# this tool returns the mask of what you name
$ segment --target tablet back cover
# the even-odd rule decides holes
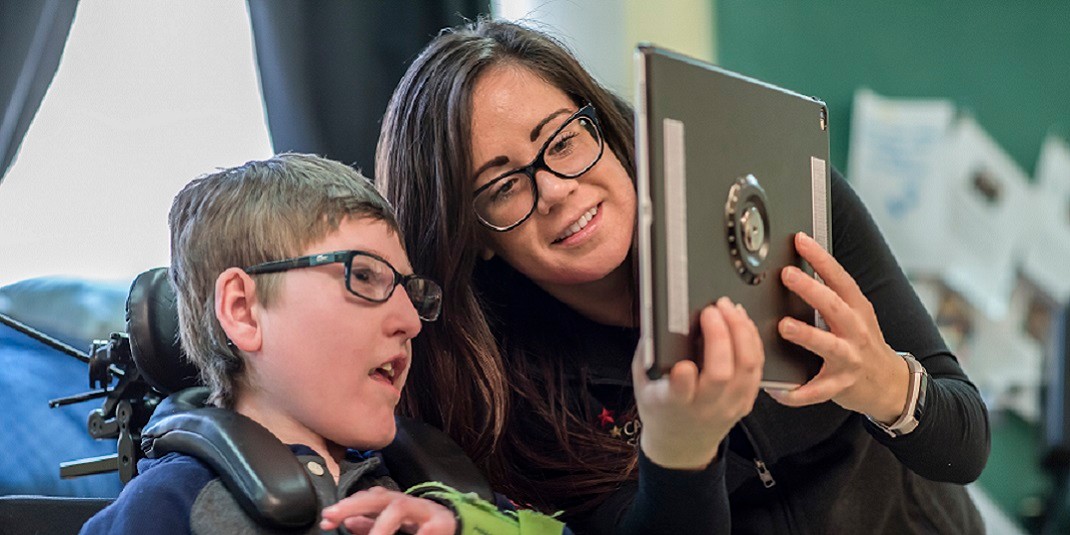
[[[699,309],[724,295],[743,305],[759,329],[766,351],[763,386],[786,389],[804,383],[820,369],[820,357],[779,337],[776,323],[786,315],[812,325],[823,325],[813,309],[785,288],[780,280],[780,268],[793,264],[813,273],[795,252],[792,235],[804,230],[830,251],[829,183],[827,109],[824,103],[675,53],[644,45],[637,50],[636,140],[638,169],[641,332],[640,349],[653,376],[659,376],[678,358],[696,353],[689,335]]]

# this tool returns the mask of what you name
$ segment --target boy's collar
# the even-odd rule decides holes
[[[345,455],[345,460],[352,462],[359,462],[379,455],[377,451],[373,450],[362,451],[350,448],[347,448]],[[303,444],[286,444],[296,456],[313,456],[320,457],[318,453],[308,446]]]

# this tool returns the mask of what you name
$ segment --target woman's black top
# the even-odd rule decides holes
[[[909,351],[923,363],[931,378],[923,417],[915,432],[893,439],[871,424],[863,415],[843,409],[831,402],[802,408],[785,408],[761,392],[752,412],[731,431],[715,462],[703,471],[667,470],[640,456],[638,482],[625,483],[592,513],[570,523],[578,533],[858,533],[982,533],[981,520],[962,485],[977,479],[988,457],[990,439],[987,412],[979,394],[948,349],[858,196],[835,169],[831,177],[833,254],[855,280],[874,307],[887,343],[898,351]],[[504,346],[544,358],[568,359],[570,402],[584,404],[595,426],[624,440],[634,440],[637,424],[622,417],[634,404],[629,368],[638,338],[638,330],[598,324],[577,313],[519,275],[502,288],[510,297],[497,300],[490,291],[491,315],[499,326],[513,322],[513,328],[495,329]]]

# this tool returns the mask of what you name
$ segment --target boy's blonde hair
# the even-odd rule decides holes
[[[246,268],[260,263],[299,256],[306,247],[335,231],[346,217],[369,218],[385,222],[395,233],[399,232],[392,208],[375,189],[371,182],[351,167],[313,155],[285,153],[263,161],[254,161],[197,178],[184,187],[174,199],[169,216],[171,236],[171,258],[170,277],[176,291],[180,338],[187,358],[199,368],[201,379],[212,391],[210,401],[222,407],[233,407],[236,385],[244,370],[244,362],[230,343],[215,314],[215,283],[220,273],[231,267]],[[274,298],[281,273],[257,275],[257,298],[268,306]]]

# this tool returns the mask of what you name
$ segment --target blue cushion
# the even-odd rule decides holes
[[[0,451],[0,494],[43,494],[57,496],[114,497],[122,487],[117,472],[66,480],[59,479],[59,462],[117,452],[115,440],[96,441],[87,434],[87,414],[102,403],[98,400],[52,409],[48,408],[48,400],[88,391],[88,365],[0,324],[0,426]]]
[[[116,440],[96,441],[88,435],[86,421],[90,411],[101,406],[100,399],[50,410],[48,400],[89,391],[87,365],[4,325],[0,325],[0,430],[0,494],[41,494],[57,496],[116,497],[122,487],[117,472],[64,480],[59,478],[60,462],[115,453]],[[125,331],[124,306],[128,283],[96,283],[71,279],[42,278],[24,281],[0,288],[0,310],[28,325],[86,352],[94,338],[107,338],[111,331]]]
[[[26,280],[0,287],[0,311],[15,318],[21,322],[84,351],[88,349],[94,339],[106,339],[111,332],[125,331],[125,304],[131,281],[114,281],[100,282],[68,277],[42,277]]]

